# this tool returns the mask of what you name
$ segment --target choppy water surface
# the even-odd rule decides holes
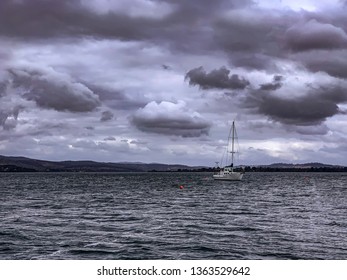
[[[103,173],[1,173],[0,178],[0,259],[347,259],[347,174],[339,173],[247,173],[242,182],[227,182],[213,181],[209,173],[139,173],[135,174]]]

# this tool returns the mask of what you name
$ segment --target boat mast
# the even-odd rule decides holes
[[[231,164],[233,168],[234,156],[234,146],[235,130],[235,125],[233,120],[232,127],[232,149],[231,153],[232,155],[232,159]]]

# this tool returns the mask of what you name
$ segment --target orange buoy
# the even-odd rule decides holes
[[[178,188],[183,189],[184,189],[184,187],[182,185]]]

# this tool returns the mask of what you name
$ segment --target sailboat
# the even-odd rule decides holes
[[[233,181],[237,181],[241,180],[244,174],[244,170],[235,170],[234,166],[234,162],[235,146],[235,140],[237,140],[237,137],[235,125],[235,121],[233,121],[230,131],[228,139],[227,149],[227,153],[231,153],[231,161],[230,165],[228,165],[220,169],[219,172],[213,175],[213,179],[218,180]],[[230,149],[230,140],[231,142],[231,152]]]

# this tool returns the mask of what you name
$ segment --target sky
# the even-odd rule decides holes
[[[268,0],[131,0],[0,0],[0,154],[58,161],[67,160],[91,160],[105,162],[133,162],[181,164],[212,166],[223,157],[232,120],[236,122],[239,152],[235,164],[248,165],[268,164],[280,162],[291,163],[320,162],[347,166],[347,1],[335,0],[312,1]]]

